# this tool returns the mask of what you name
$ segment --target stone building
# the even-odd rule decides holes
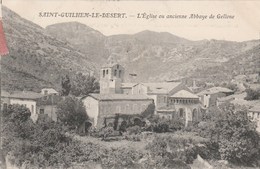
[[[111,63],[103,65],[100,71],[100,92],[101,94],[116,93],[122,93],[122,89],[121,88],[124,81],[124,75],[125,71],[123,67],[120,65],[116,63]]]
[[[202,91],[196,94],[199,96],[200,100],[202,103],[204,108],[207,108],[217,106],[217,99],[221,97],[225,97],[235,93],[233,91],[227,88],[219,87],[213,87]]]
[[[63,100],[63,97],[58,95],[55,93],[51,94],[45,95],[40,98],[37,99],[37,115],[46,115],[52,119],[53,121],[57,121],[57,106],[60,101]]]
[[[178,119],[183,121],[185,125],[186,126],[187,126],[192,122],[196,122],[200,120],[202,116],[202,114],[200,110],[201,106],[198,96],[188,91],[184,90],[180,90],[167,98],[167,106],[159,108],[157,111],[158,114],[162,114],[164,111],[164,109],[168,107],[168,112],[171,112],[172,118]]]
[[[8,105],[13,105],[15,104],[22,105],[29,109],[31,113],[31,117],[34,122],[37,118],[37,107],[36,103],[37,99],[43,96],[42,94],[34,92],[28,91],[15,91],[11,93],[10,93],[6,91],[1,91],[1,107],[2,109],[6,109]]]
[[[85,106],[88,116],[92,119],[94,128],[95,127],[100,128],[107,126],[110,122],[111,123],[113,124],[115,119],[117,115],[139,115],[146,110],[149,105],[153,103],[153,99],[150,98],[145,95],[136,95],[116,94],[89,94],[89,95],[83,98],[82,97],[82,101]],[[120,119],[118,123],[120,124],[123,119]]]

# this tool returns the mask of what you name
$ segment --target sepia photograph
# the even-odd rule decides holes
[[[232,0],[208,1],[175,0],[164,1],[150,0],[123,1],[59,0],[0,0],[0,85],[1,89],[0,138],[0,169],[211,169],[260,169],[260,2],[255,0],[236,1]]]

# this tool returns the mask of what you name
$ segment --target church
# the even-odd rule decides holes
[[[93,93],[82,98],[82,101],[86,109],[88,115],[93,123],[92,125],[97,128],[100,128],[117,123],[119,127],[121,123],[126,123],[128,116],[140,116],[151,105],[155,106],[154,114],[156,114],[162,118],[178,118],[184,122],[186,127],[191,122],[201,119],[200,110],[201,103],[200,105],[199,97],[193,94],[191,90],[180,82],[168,82],[146,83],[125,83],[124,79],[125,75],[125,69],[120,64],[111,62],[102,66],[100,72],[100,94]]]

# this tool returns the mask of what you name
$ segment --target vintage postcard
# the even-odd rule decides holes
[[[1,93],[1,115],[0,168],[85,169],[215,169],[223,168],[256,169],[260,166],[260,1],[252,1],[119,1],[49,0],[1,0],[0,15]]]

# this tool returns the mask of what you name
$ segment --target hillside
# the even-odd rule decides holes
[[[106,36],[96,30],[78,22],[72,22],[55,24],[49,26],[45,29],[29,21],[22,18],[10,10],[4,7],[3,10],[4,26],[10,51],[10,55],[2,58],[2,88],[16,90],[34,90],[38,91],[42,86],[55,86],[59,89],[62,75],[67,74],[73,75],[76,72],[81,72],[85,74],[93,74],[97,77],[100,66],[106,62],[110,55],[127,69],[126,75],[130,73],[136,73],[137,77],[133,79],[129,76],[124,79],[128,80],[140,81],[161,81],[178,79],[183,77],[187,77],[199,79],[206,81],[224,81],[229,80],[234,76],[241,73],[247,74],[256,72],[259,66],[260,40],[255,40],[243,42],[236,42],[216,40],[211,40],[191,41],[166,32],[155,32],[147,30],[134,34],[122,34],[110,36]]]
[[[110,54],[114,54],[115,59],[124,66],[125,66],[128,73],[137,73],[136,81],[158,81],[171,80],[186,77],[193,77],[212,80],[212,75],[214,74],[211,70],[218,69],[223,70],[223,67],[231,62],[235,64],[239,62],[243,65],[249,64],[246,56],[250,50],[260,44],[259,40],[243,42],[236,42],[216,40],[211,40],[191,41],[171,34],[166,32],[154,32],[146,30],[132,35],[129,34],[108,36],[100,35],[100,32],[85,28],[84,24],[73,22],[75,23],[65,23],[48,26],[46,30],[53,36],[59,39],[65,39],[78,49],[87,54],[91,51],[91,56],[93,61],[99,63],[104,63]],[[237,67],[227,67],[229,74],[220,80],[229,80],[236,72],[240,72],[240,68],[236,66]],[[72,33],[76,24],[80,28],[79,32],[85,32],[83,33]],[[66,25],[67,30],[62,33],[60,27]],[[251,63],[252,67],[257,67],[256,63]],[[83,41],[80,39],[90,39],[90,41]],[[242,56],[245,56],[245,59],[239,60]],[[217,76],[222,76],[220,72]],[[85,46],[85,50],[81,49]],[[95,32],[93,37],[92,32]],[[74,36],[71,38],[71,33]],[[125,77],[129,79],[131,77]],[[92,50],[87,49],[92,48]],[[252,70],[253,72],[257,70]]]
[[[10,53],[8,56],[2,58],[2,88],[9,90],[34,90],[38,91],[42,86],[55,86],[59,89],[60,83],[61,75],[69,73],[82,72],[86,74],[93,74],[96,69],[96,67],[85,53],[81,53],[68,43],[65,41],[58,40],[50,35],[41,27],[29,21],[22,18],[18,15],[5,7],[3,8],[4,28]]]

